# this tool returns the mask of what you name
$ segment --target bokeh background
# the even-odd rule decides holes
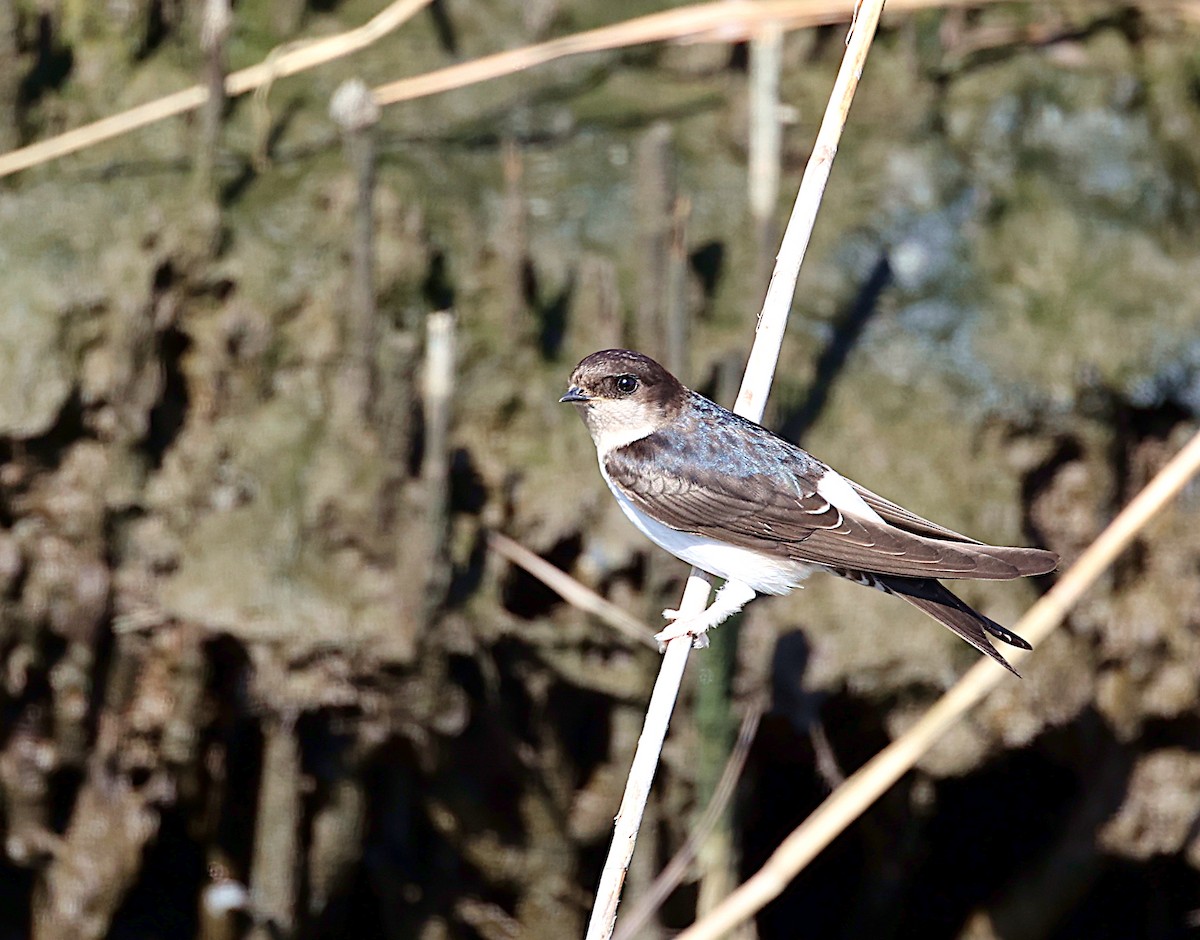
[[[795,4],[832,23],[749,40],[744,30],[582,56],[372,112],[339,86],[356,78],[370,87],[495,52],[667,9],[651,0],[438,0],[372,47],[245,96],[177,116],[0,180],[0,938],[561,938],[581,935],[659,655],[570,605],[488,546],[491,531],[526,546],[656,629],[687,573],[624,521],[597,473],[593,447],[573,410],[556,404],[573,363],[596,348],[630,345],[663,359],[690,385],[729,405],[737,388],[776,245],[842,53],[847,3]],[[876,491],[979,539],[1051,547],[1069,563],[1197,427],[1200,413],[1200,15],[1194,2],[919,3],[886,14],[844,137],[804,272],[765,422]],[[748,927],[741,937],[1188,938],[1200,929],[1200,491],[1194,483],[1024,665]],[[640,937],[665,937],[747,875],[835,784],[905,728],[977,658],[973,650],[903,603],[820,577],[789,598],[759,600],[693,658],[625,895],[634,903],[707,806],[745,714],[763,713],[736,791],[684,880]],[[0,151],[8,151],[265,59],[282,45],[355,28],[383,9],[379,0],[242,0],[222,25],[219,2],[0,0]],[[962,587],[965,599],[1011,624],[1052,579]]]

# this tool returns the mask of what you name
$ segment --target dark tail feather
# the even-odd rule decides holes
[[[974,610],[934,579],[921,579],[873,575],[874,586],[904,599],[947,627],[978,650],[988,655],[1015,675],[1020,675],[992,645],[987,636],[989,634],[1010,645],[1028,650],[1033,648],[1027,641],[1001,625]]]

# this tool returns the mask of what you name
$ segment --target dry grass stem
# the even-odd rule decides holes
[[[596,617],[620,633],[640,644],[658,650],[658,644],[653,640],[650,628],[571,576],[523,546],[502,534],[493,532],[488,537],[489,548],[507,561],[518,566],[543,583],[574,607]]]
[[[426,620],[449,586],[451,567],[449,563],[451,428],[456,377],[457,339],[456,317],[453,311],[444,310],[428,314],[426,318],[426,337],[422,397],[425,434],[425,443],[421,472],[424,490],[422,499],[430,540],[430,553],[433,563],[429,565],[425,589]]]
[[[845,56],[831,95],[785,231],[757,326],[756,335],[734,411],[756,421],[761,419],[769,392],[795,290],[799,269],[809,242],[843,129],[883,7],[881,0],[877,2],[863,2],[857,13]]]
[[[720,820],[726,808],[732,799],[743,771],[764,710],[762,703],[755,703],[747,711],[741,723],[736,740],[711,799],[685,842],[662,870],[648,890],[626,914],[613,940],[634,940],[655,912],[684,879],[705,840]]]
[[[981,659],[911,728],[856,772],[787,837],[761,869],[707,916],[679,935],[678,940],[714,940],[748,919],[779,894],[801,870],[925,755],[938,739],[1008,675],[993,661]],[[1040,599],[1012,629],[1036,645],[1060,624],[1068,611],[1148,523],[1200,470],[1200,435],[1199,431],[1097,538],[1047,594]],[[1030,654],[1014,650],[1014,665]]]
[[[225,94],[230,97],[235,97],[276,80],[360,51],[396,29],[427,5],[431,0],[396,0],[361,27],[325,39],[290,45],[287,52],[269,55],[264,62],[232,73],[225,79]],[[0,178],[51,161],[164,119],[198,109],[209,99],[207,85],[197,84],[180,91],[45,140],[0,155]]]
[[[256,914],[255,923],[249,932],[249,940],[272,940],[275,936],[289,936],[295,925],[299,881],[300,827],[303,808],[301,752],[293,717],[272,716],[267,722],[264,736],[260,790],[254,842],[250,887],[251,904]]]
[[[848,21],[853,14],[854,0],[726,0],[683,7],[491,55],[377,87],[375,91],[382,106],[445,92],[520,72],[564,58],[659,41],[736,42],[752,38],[771,25],[786,31]],[[982,6],[998,0],[892,0],[892,10],[911,11],[935,7]]]
[[[631,766],[621,804],[615,819],[613,839],[600,880],[585,940],[608,940],[612,937],[621,891],[632,856],[665,736],[681,684],[691,645],[689,637],[680,637],[668,643],[647,710],[647,714]],[[707,576],[694,569],[689,577],[679,609],[685,615],[702,611],[707,603],[711,585]]]
[[[847,21],[852,15],[853,0],[728,0],[686,7],[500,53],[382,85],[375,90],[381,106],[452,90],[522,71],[566,57],[658,41],[736,42],[755,36],[768,23],[787,31]],[[230,74],[224,87],[231,98],[268,85],[277,80],[358,52],[405,23],[431,0],[397,0],[363,26],[326,39],[288,43],[256,65]],[[0,178],[51,161],[172,116],[200,108],[208,98],[208,88],[199,84],[34,144],[0,154]],[[890,12],[910,13],[926,9],[985,6],[1000,0],[891,0]],[[1189,22],[1200,22],[1199,0],[1175,0],[1156,7]]]
[[[782,161],[782,128],[780,98],[780,80],[782,72],[783,32],[778,23],[770,23],[750,42],[749,75],[748,197],[751,214],[758,226],[768,225],[774,214],[779,193]]]
[[[851,102],[882,12],[883,0],[865,0],[859,6],[812,156],[805,172],[784,237],[734,411],[756,420],[760,418],[771,384],[800,262],[807,244]],[[614,830],[614,839],[602,873],[586,940],[607,940],[612,936],[620,893],[633,851],[644,808],[691,644],[685,635],[670,642],[653,693]],[[706,574],[694,568],[678,608],[682,618],[701,612],[707,603],[710,583]]]
[[[685,7],[493,55],[380,86],[375,92],[381,106],[443,92],[518,72],[565,57],[663,40],[731,42],[752,37],[765,23],[777,23],[786,31],[845,21],[850,18],[853,0],[728,0]],[[429,4],[430,0],[396,0],[364,25],[326,39],[288,43],[256,65],[229,74],[224,86],[229,98],[270,85],[274,81],[358,52],[396,29]],[[51,161],[156,122],[197,109],[209,99],[206,85],[199,84],[25,147],[0,154],[0,178]],[[892,0],[892,10],[913,11],[929,8],[982,6],[999,0]],[[1182,16],[1194,15],[1195,0],[1181,0],[1172,7]]]

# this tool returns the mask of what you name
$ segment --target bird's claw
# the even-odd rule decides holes
[[[680,618],[680,611],[673,609],[664,609],[662,613],[665,619],[671,621],[665,629],[654,635],[659,644],[659,652],[664,652],[669,641],[685,636],[690,636],[692,640],[692,646],[697,649],[708,648],[709,642],[706,631],[708,627],[701,627],[696,621],[701,618]]]

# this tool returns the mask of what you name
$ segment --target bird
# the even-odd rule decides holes
[[[576,406],[595,444],[601,474],[627,519],[655,544],[680,559],[725,581],[705,612],[684,616],[674,608],[662,611],[669,625],[655,637],[661,644],[688,635],[696,646],[707,646],[706,633],[759,595],[786,595],[814,571],[823,571],[906,600],[1014,674],[1019,675],[988,638],[1029,651],[1029,642],[967,605],[938,579],[1006,580],[1048,573],[1057,567],[1058,555],[1043,549],[989,545],[932,522],[848,479],[800,447],[690,389],[651,357],[628,349],[604,349],[585,357],[573,370],[561,402]]]

